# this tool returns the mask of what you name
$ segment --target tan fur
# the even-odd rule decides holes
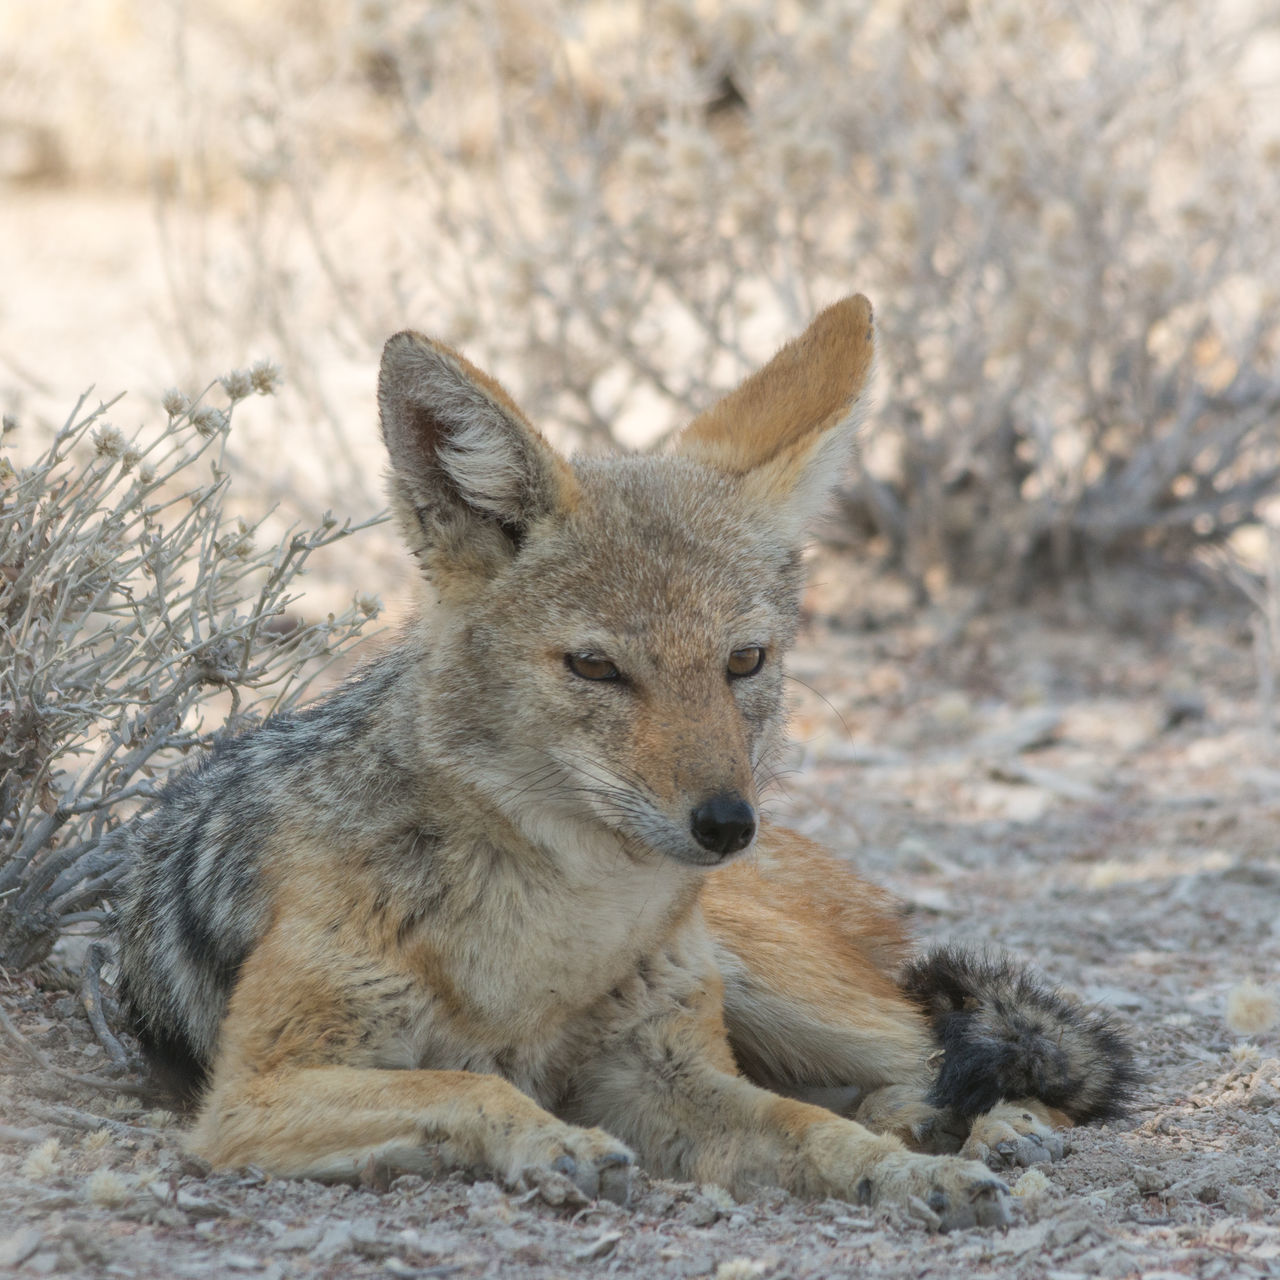
[[[889,976],[908,953],[906,934],[886,895],[855,876],[820,847],[785,829],[764,827],[755,858],[738,862],[709,878],[703,892],[703,910],[719,946],[719,966],[731,986],[730,1031],[738,1057],[753,1078],[788,1091],[801,1087],[853,1085],[863,1092],[891,1083],[913,1082],[919,1088],[926,1083],[925,1061],[933,1048],[926,1026]],[[808,1074],[802,1080],[793,1074],[801,1063]]]

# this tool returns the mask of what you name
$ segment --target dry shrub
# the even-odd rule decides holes
[[[0,455],[0,966],[21,968],[44,957],[66,925],[105,920],[104,904],[123,871],[108,834],[130,810],[152,793],[166,770],[225,726],[230,731],[296,702],[325,662],[346,647],[376,610],[376,601],[360,597],[348,612],[308,624],[287,611],[311,553],[356,531],[327,516],[318,529],[292,531],[277,545],[256,546],[260,528],[223,514],[229,476],[221,463],[235,405],[250,394],[274,391],[277,372],[266,364],[222,378],[226,409],[168,392],[165,429],[128,436],[105,417],[117,400],[86,411],[84,398],[43,454],[20,471]]]

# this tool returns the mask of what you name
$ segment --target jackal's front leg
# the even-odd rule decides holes
[[[323,947],[308,947],[304,927],[293,924],[275,928],[245,962],[221,1029],[218,1055],[188,1145],[219,1168],[252,1163],[276,1175],[350,1181],[371,1166],[394,1172],[430,1172],[444,1168],[464,1168],[495,1176],[511,1185],[553,1185],[560,1176],[570,1178],[586,1195],[625,1200],[633,1162],[630,1150],[609,1134],[564,1123],[504,1078],[462,1070],[387,1069],[378,1063],[378,1049],[405,1023],[404,1002],[414,993],[411,984],[369,954],[338,952],[338,962]]]
[[[620,991],[623,1015],[603,1041],[601,1054],[578,1076],[568,1114],[582,1123],[598,1124],[634,1146],[642,1165],[666,1176],[717,1183],[739,1196],[770,1185],[804,1196],[841,1198],[857,1203],[906,1203],[915,1196],[937,1214],[943,1229],[1008,1222],[1007,1190],[982,1163],[953,1156],[922,1155],[908,1150],[896,1137],[877,1134],[824,1108],[771,1093],[737,1075],[721,1017],[719,988],[714,969],[699,966],[697,946],[691,952],[673,948],[649,970],[646,980]]]
[[[632,1167],[630,1150],[607,1133],[570,1126],[549,1114],[514,1086],[499,1077],[460,1071],[385,1070],[330,1066],[315,1066],[215,1080],[189,1141],[190,1148],[221,1168],[252,1163],[278,1175],[345,1181],[360,1177],[370,1166],[398,1173],[464,1168],[491,1174],[511,1185],[539,1185],[559,1174],[572,1180],[585,1195],[625,1201]]]

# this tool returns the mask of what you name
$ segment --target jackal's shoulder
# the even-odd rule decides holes
[[[175,774],[153,805],[114,837],[126,847],[131,865],[119,906],[122,976],[134,1026],[156,1061],[169,1064],[172,1079],[197,1080],[212,1057],[218,1025],[245,957],[262,936],[273,911],[274,885],[368,846],[396,850],[394,835],[412,826],[411,802],[420,804],[425,790],[416,779],[410,743],[400,726],[411,705],[415,654],[404,649],[391,651],[365,667],[335,693],[299,713],[273,717],[261,725],[220,739],[201,761]]]
[[[326,809],[341,803],[351,786],[381,777],[386,784],[412,771],[412,755],[399,731],[399,722],[411,697],[415,655],[406,648],[391,650],[366,664],[334,692],[301,710],[272,716],[261,723],[216,737],[209,751],[193,764],[175,772],[144,819],[132,828],[145,842],[153,840],[168,822],[224,805],[234,807],[242,826],[248,827],[266,816],[266,811],[296,810],[317,803]]]

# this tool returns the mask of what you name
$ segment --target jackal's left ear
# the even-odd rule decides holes
[[[871,304],[858,294],[823,310],[800,337],[785,345],[771,361],[689,425],[678,438],[675,451],[740,478],[745,493],[778,520],[785,537],[800,540],[849,463],[863,412],[862,398],[874,364],[874,328]]]
[[[391,498],[411,550],[422,557],[431,576],[464,568],[486,575],[517,552],[535,521],[573,503],[578,488],[570,468],[525,417],[502,387],[453,349],[408,330],[391,337],[384,349],[377,387],[382,429],[392,466]]]

